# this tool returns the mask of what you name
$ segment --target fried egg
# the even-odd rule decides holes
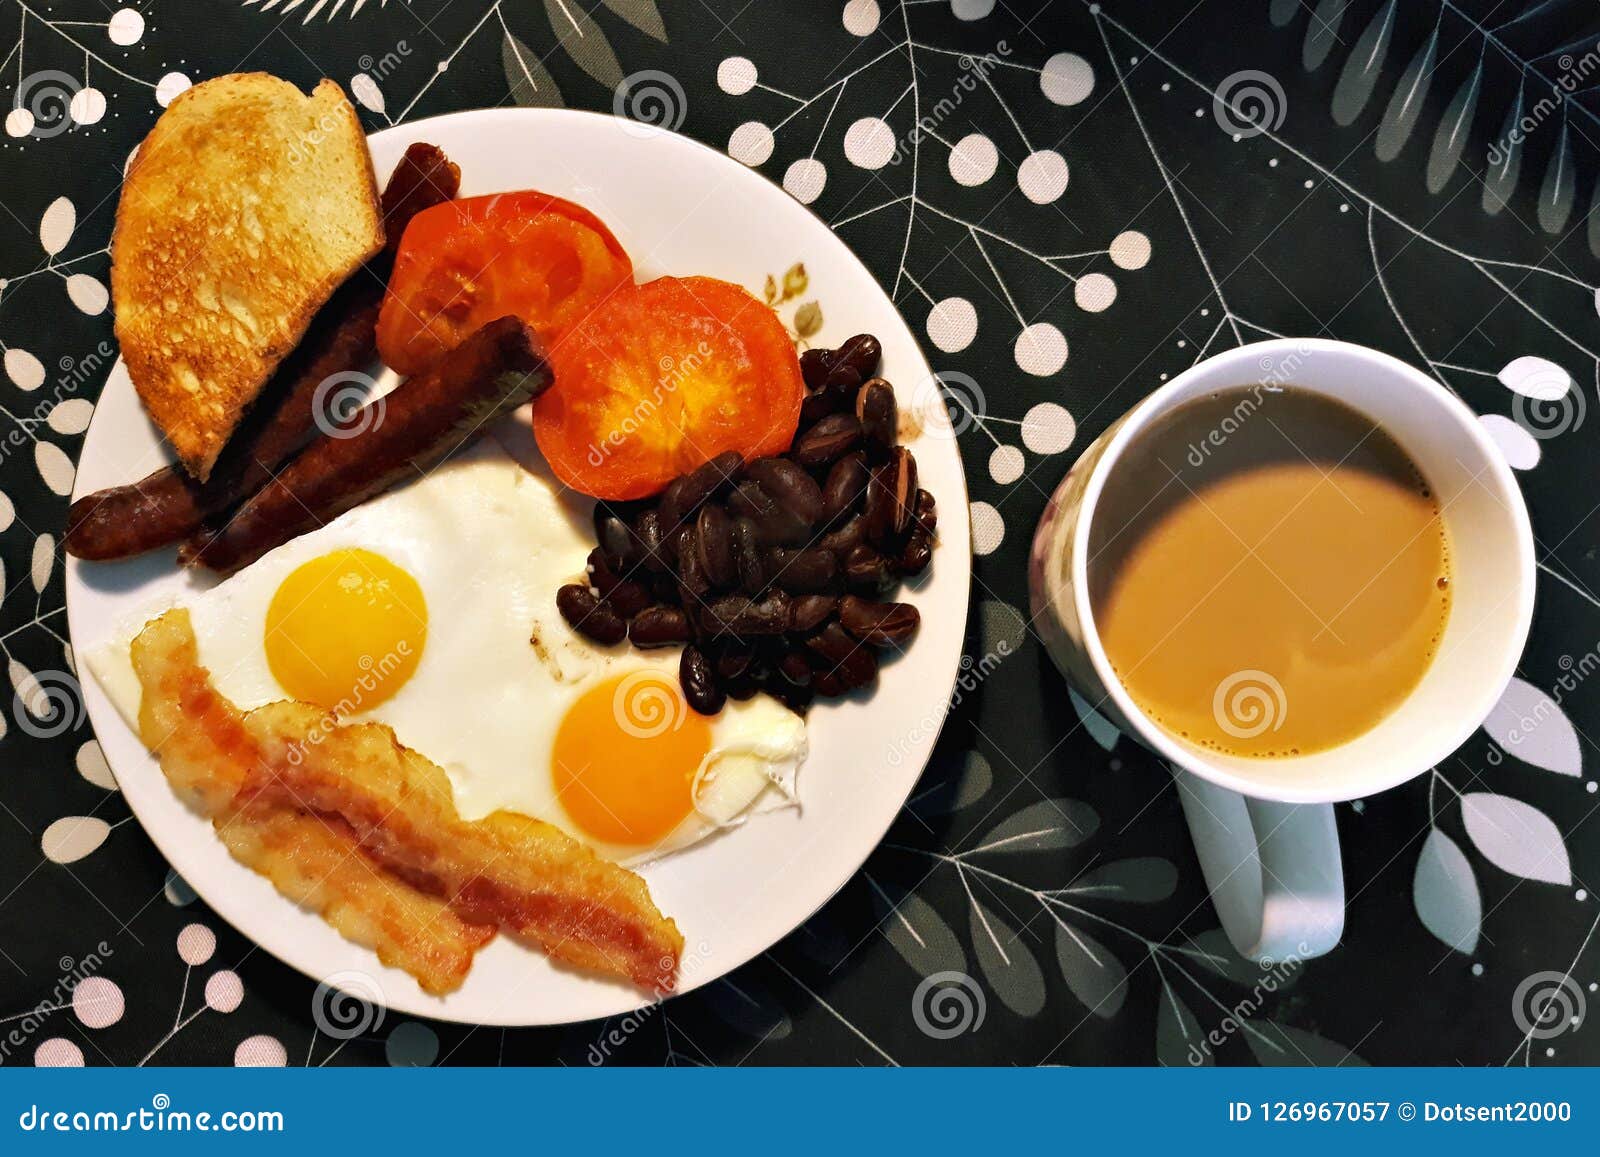
[[[501,426],[498,433],[428,474],[272,551],[208,590],[174,601],[189,609],[202,662],[219,692],[244,710],[286,698],[317,704],[338,720],[382,722],[405,744],[446,768],[459,814],[470,821],[504,808],[554,823],[614,860],[635,864],[681,850],[752,814],[796,803],[795,783],[807,746],[804,721],[765,695],[730,703],[714,718],[691,711],[677,682],[679,651],[600,646],[575,633],[554,608],[557,587],[582,578],[592,545],[591,502],[559,487],[514,426]],[[141,694],[128,657],[131,640],[160,607],[121,628],[113,641],[87,653],[89,667],[135,730]]]

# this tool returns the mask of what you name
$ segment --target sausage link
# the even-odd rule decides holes
[[[275,547],[317,527],[419,471],[425,471],[477,435],[490,421],[541,394],[554,380],[534,331],[515,316],[506,316],[484,326],[456,348],[382,400],[383,408],[370,423],[345,437],[323,436],[313,441],[213,535],[205,532],[186,541],[180,551],[180,562],[227,573],[249,563]]]
[[[393,173],[382,197],[387,234],[386,248],[346,282],[319,311],[300,344],[285,360],[222,452],[207,482],[198,482],[176,465],[165,466],[135,484],[113,487],[81,498],[70,508],[64,546],[74,556],[95,561],[129,557],[188,538],[200,531],[208,518],[225,511],[261,488],[314,430],[316,391],[328,377],[366,368],[376,357],[375,333],[383,293],[398,242],[413,215],[454,197],[459,187],[459,169],[434,145],[418,142],[411,145]]]

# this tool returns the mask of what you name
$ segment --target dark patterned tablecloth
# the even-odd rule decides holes
[[[959,1063],[1600,1063],[1600,1035],[1586,1023],[1600,977],[1596,728],[1600,726],[1600,576],[1595,533],[1600,280],[1600,20],[1587,0],[1216,0],[1090,4],[1069,0],[267,0],[0,0],[0,349],[0,650],[8,669],[0,719],[0,1051],[6,1064]],[[164,864],[122,801],[73,693],[59,541],[82,434],[114,354],[105,253],[124,162],[169,99],[193,81],[261,68],[308,86],[326,74],[349,87],[370,130],[458,109],[522,103],[614,110],[678,127],[779,180],[862,254],[923,340],[961,423],[976,555],[969,671],[916,796],[859,876],[804,927],[724,982],[624,1021],[521,1032],[432,1024],[374,1010],[353,1026],[329,1015],[327,995],[220,922]],[[1540,566],[1537,621],[1517,680],[1493,718],[1456,756],[1404,788],[1337,808],[1351,905],[1345,942],[1326,958],[1259,971],[1232,956],[1220,935],[1166,770],[1069,695],[1026,622],[1025,549],[1046,497],[1081,448],[1137,398],[1208,353],[1277,334],[1354,339],[1407,359],[1467,399],[1516,468],[1533,514]]]

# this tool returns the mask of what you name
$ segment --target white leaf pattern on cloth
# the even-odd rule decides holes
[[[955,934],[941,916],[923,899],[892,884],[881,885],[870,875],[865,878],[873,894],[874,904],[880,918],[880,929],[893,947],[918,975],[926,977],[942,971],[966,972],[967,958]]]
[[[1120,1011],[1128,992],[1127,970],[1111,951],[1087,933],[1057,918],[1056,929],[1056,949],[1059,966],[1070,990],[1095,1016],[1109,1020]]]
[[[1057,850],[1075,847],[1092,836],[1099,826],[1099,817],[1092,807],[1077,800],[1058,798],[1039,801],[1022,809],[992,828],[968,854],[987,853],[1018,853]]]
[[[1469,861],[1454,840],[1435,827],[1425,841],[1417,863],[1413,884],[1413,900],[1418,917],[1426,928],[1448,946],[1470,955],[1476,947],[1480,933],[1482,906],[1480,891]]]
[[[970,933],[979,967],[996,996],[1015,1014],[1026,1017],[1036,1016],[1045,1006],[1046,993],[1042,972],[1030,945],[1010,924],[974,898],[970,903]]]
[[[1215,1064],[1212,1051],[1204,1039],[1203,1031],[1196,1017],[1180,999],[1170,985],[1162,983],[1157,1016],[1156,1041],[1156,1058],[1161,1065],[1172,1067],[1209,1067]]]
[[[1582,777],[1582,755],[1578,735],[1559,705],[1541,690],[1520,678],[1513,677],[1504,693],[1484,722],[1483,728],[1506,752],[1522,762],[1565,776]]]
[[[1475,847],[1492,863],[1506,872],[1530,880],[1566,885],[1572,881],[1569,858],[1561,832],[1550,818],[1533,806],[1505,795],[1479,792],[1464,795],[1461,802],[1463,818],[1467,832]]]

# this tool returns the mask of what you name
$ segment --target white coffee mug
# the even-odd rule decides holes
[[[1332,803],[1366,797],[1423,774],[1470,738],[1503,693],[1524,647],[1532,613],[1536,573],[1532,534],[1522,495],[1503,456],[1469,407],[1433,379],[1389,355],[1347,343],[1311,339],[1270,341],[1241,347],[1200,362],[1140,401],[1086,449],[1050,500],[1033,542],[1029,578],[1034,620],[1054,661],[1080,694],[1120,728],[1171,763],[1194,844],[1224,930],[1242,955],[1258,961],[1318,956],[1336,945],[1343,930],[1345,895]],[[1334,749],[1288,758],[1246,758],[1200,749],[1162,730],[1137,706],[1113,673],[1097,629],[1089,598],[1090,530],[1101,495],[1116,484],[1124,450],[1158,417],[1213,390],[1289,386],[1328,396],[1366,415],[1407,450],[1440,501],[1451,557],[1452,608],[1434,660],[1407,700],[1369,731]]]

